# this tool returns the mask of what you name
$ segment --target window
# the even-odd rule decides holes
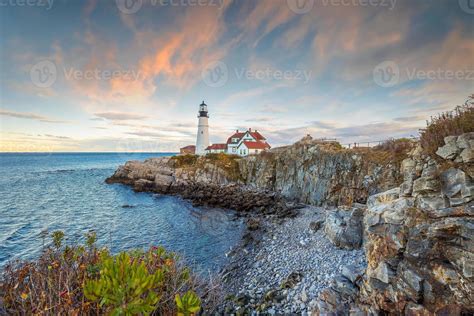
[[[234,146],[232,149],[233,154],[234,153],[236,152],[236,148]]]
[[[255,150],[255,154],[256,152],[258,155],[259,150],[257,150],[259,149]]]

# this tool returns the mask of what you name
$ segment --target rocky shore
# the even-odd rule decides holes
[[[334,245],[326,236],[324,229],[324,220],[326,216],[326,210],[316,207],[308,206],[300,211],[296,218],[286,219],[280,224],[269,221],[262,221],[260,228],[263,232],[258,241],[239,250],[226,271],[226,293],[233,293],[223,305],[221,312],[226,315],[231,314],[245,315],[260,312],[271,315],[310,314],[317,309],[317,299],[320,293],[331,284],[335,276],[339,275],[346,269],[363,271],[366,265],[364,251],[360,249],[341,249]]]
[[[129,162],[119,168],[107,182],[129,184],[136,190],[181,195],[197,204],[236,209],[246,219],[248,230],[240,246],[228,254],[232,259],[224,274],[225,291],[229,294],[222,304],[222,314],[263,314],[360,315],[466,315],[474,312],[474,181],[474,132],[444,139],[446,144],[438,149],[436,157],[426,155],[417,144],[401,161],[380,162],[358,152],[320,144],[307,138],[294,145],[255,157],[227,160],[223,163],[213,158],[197,158],[190,163],[171,158],[151,159],[141,162]]]
[[[134,161],[128,162],[117,170],[114,175],[105,181],[110,184],[117,183],[131,185],[136,192],[151,192],[178,195],[193,202],[197,206],[209,206],[235,210],[240,216],[251,215],[273,215],[281,218],[294,216],[300,205],[293,203],[289,203],[280,194],[267,190],[251,188],[230,181],[223,175],[224,171],[216,170],[222,180],[214,182],[212,176],[206,177],[201,180],[192,179],[189,174],[178,168],[173,170],[174,161],[170,158],[153,158],[140,162]]]

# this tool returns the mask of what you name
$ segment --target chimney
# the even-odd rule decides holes
[[[239,130],[237,128],[236,133],[239,133]]]
[[[252,131],[250,127],[249,130],[250,133]]]

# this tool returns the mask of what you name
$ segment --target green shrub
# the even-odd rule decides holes
[[[99,280],[86,280],[84,287],[84,294],[86,298],[94,302],[99,302],[100,307],[105,307],[107,311],[112,315],[123,315],[146,314],[151,313],[154,309],[159,300],[159,287],[163,284],[164,273],[162,269],[158,269],[153,273],[149,273],[144,263],[126,253],[121,253],[117,256],[103,258],[99,264],[101,267]]]
[[[201,303],[199,297],[194,293],[190,291],[187,291],[182,297],[178,294],[176,294],[175,298],[176,304],[178,308],[178,315],[181,316],[188,316],[193,315],[199,312]]]
[[[437,116],[430,119],[427,123],[426,128],[420,130],[420,142],[423,149],[427,154],[434,156],[438,148],[444,145],[444,138],[447,136],[455,136],[470,132],[474,132],[474,95],[471,95],[468,99],[462,106],[458,106],[452,111],[441,113]]]
[[[177,256],[161,247],[153,247],[147,250],[134,250],[113,255],[106,248],[100,249],[95,245],[96,236],[95,232],[86,233],[84,245],[63,246],[64,232],[57,231],[52,234],[53,246],[45,246],[39,258],[32,262],[12,262],[1,271],[0,282],[0,314],[29,315],[37,314],[54,315],[128,315],[135,314],[174,315],[179,314],[190,315],[199,311],[201,301],[195,293],[213,294],[206,284],[195,277],[188,268],[182,265]]]

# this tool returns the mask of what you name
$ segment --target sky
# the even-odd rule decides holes
[[[262,133],[273,147],[293,143],[307,134],[317,138],[337,138],[342,144],[416,136],[429,117],[463,103],[474,91],[474,0],[198,0],[92,0],[82,1],[50,0],[0,0],[0,151],[29,152],[33,151],[94,152],[132,151],[155,152],[173,152],[196,141],[198,105],[204,100],[209,108],[210,138],[212,143],[224,142],[236,129],[256,129]]]

